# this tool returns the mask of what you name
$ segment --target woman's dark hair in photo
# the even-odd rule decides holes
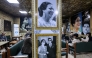
[[[78,14],[75,15],[71,17],[71,22],[72,26],[74,26],[73,23],[74,25],[77,18],[78,16],[79,18]]]
[[[46,44],[46,43],[45,39],[42,39],[41,41],[41,45],[44,40],[45,42],[45,46]]]
[[[43,10],[45,10],[47,8],[48,4],[52,4],[49,2],[43,2],[38,9],[39,13],[39,17],[40,15],[42,18],[43,14]]]

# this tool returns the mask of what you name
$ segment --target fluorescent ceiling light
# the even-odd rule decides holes
[[[10,3],[18,3],[18,4],[20,3],[16,0],[6,0]]]
[[[27,12],[25,11],[18,11],[21,13],[27,14]]]

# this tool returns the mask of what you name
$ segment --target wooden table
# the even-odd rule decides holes
[[[0,46],[1,46],[5,44],[9,43],[9,41],[2,41],[1,43],[0,41]]]
[[[11,41],[10,44],[14,45],[15,44],[19,41]]]
[[[0,47],[4,46],[6,50],[9,45],[9,41],[3,41],[1,42],[0,43]]]

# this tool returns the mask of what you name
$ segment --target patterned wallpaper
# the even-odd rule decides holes
[[[19,24],[20,26],[20,18],[18,17],[14,18],[16,17],[12,17],[12,16],[5,13],[1,11],[0,12],[0,33],[3,32],[7,33],[6,34],[6,35],[10,35],[12,37],[13,36],[13,32],[11,31],[4,31],[4,20],[12,21],[11,22],[11,29],[13,26],[13,24]],[[26,34],[24,33],[20,33],[20,35],[24,36]]]

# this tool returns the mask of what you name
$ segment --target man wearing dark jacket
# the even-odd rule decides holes
[[[55,44],[52,44],[52,39],[50,38],[48,38],[48,42],[47,49],[48,52],[47,57],[50,58],[56,58],[56,50],[55,47],[56,49]]]
[[[0,36],[0,41],[7,41],[7,36],[6,38],[4,31]]]
[[[32,37],[31,39],[32,34],[30,34],[30,36],[25,38],[24,41],[22,48],[22,51],[20,51],[24,54],[28,54],[28,58],[32,58]]]

